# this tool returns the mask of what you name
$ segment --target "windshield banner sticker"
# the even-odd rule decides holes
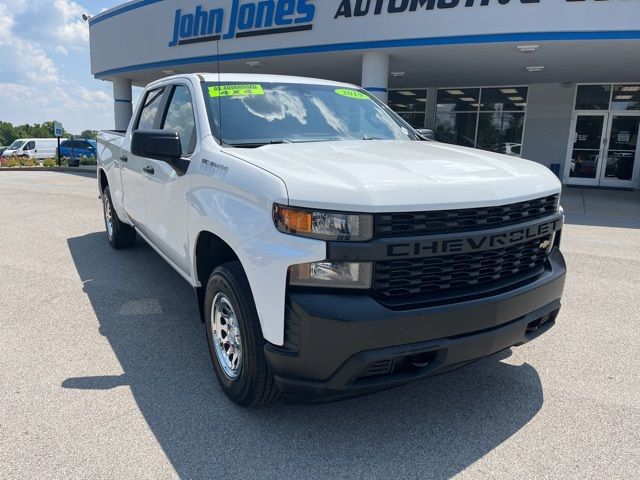
[[[339,95],[350,98],[354,99],[365,100],[369,99],[369,96],[359,91],[350,89],[338,89],[334,91]]]
[[[212,98],[227,97],[249,96],[254,95],[265,95],[262,85],[256,84],[245,84],[241,85],[233,85],[213,86],[209,87],[209,94]]]

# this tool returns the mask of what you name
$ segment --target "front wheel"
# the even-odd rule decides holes
[[[231,262],[217,268],[212,274],[207,285],[205,299],[206,330],[209,349],[219,383],[229,398],[241,406],[260,406],[274,401],[279,396],[270,367],[266,361],[263,349],[265,343],[248,281],[239,262]]]

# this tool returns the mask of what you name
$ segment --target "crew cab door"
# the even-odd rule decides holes
[[[131,148],[124,148],[120,159],[116,159],[121,164],[121,179],[123,190],[123,204],[125,212],[134,225],[146,236],[148,234],[147,219],[148,200],[146,196],[146,174],[144,170],[150,160],[129,153]],[[130,145],[132,132],[136,130],[146,130],[155,128],[159,123],[161,107],[166,89],[162,87],[146,92],[135,120],[124,146]]]
[[[188,82],[167,86],[158,121],[156,128],[179,133],[182,147],[182,159],[172,162],[150,159],[145,159],[145,196],[148,206],[146,224],[148,231],[148,239],[172,262],[188,277],[191,272],[188,239],[188,218],[187,195],[191,185],[187,172],[198,143],[197,127],[195,118],[193,96]]]

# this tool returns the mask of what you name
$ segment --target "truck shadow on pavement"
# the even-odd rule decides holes
[[[124,371],[123,375],[65,379],[64,388],[100,390],[129,386],[148,425],[179,476],[191,478],[211,478],[221,474],[244,478],[449,478],[474,463],[516,433],[534,417],[543,404],[543,391],[537,371],[528,364],[516,366],[501,362],[505,354],[484,360],[454,373],[376,394],[341,402],[314,406],[277,404],[257,410],[241,409],[230,402],[218,387],[208,353],[204,331],[190,286],[148,246],[141,242],[131,250],[113,251],[102,232],[68,239],[68,246],[99,323],[100,332],[107,338]]]

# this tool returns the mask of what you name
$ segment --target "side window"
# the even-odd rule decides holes
[[[24,150],[34,150],[35,148],[35,142],[33,141],[31,141],[27,143],[23,149]]]
[[[161,89],[152,90],[147,93],[138,122],[137,129],[142,130],[153,129],[164,90],[164,88],[159,88]]]
[[[194,152],[196,144],[196,129],[193,105],[191,95],[188,88],[184,86],[176,86],[171,99],[162,128],[164,130],[177,131],[180,136],[182,147],[183,155],[188,156]]]

